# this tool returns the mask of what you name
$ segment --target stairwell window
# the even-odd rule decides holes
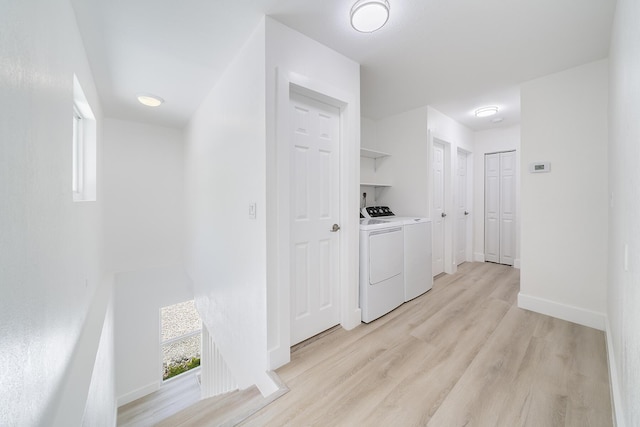
[[[161,342],[163,373],[162,377],[164,381],[200,366],[202,327],[201,321],[193,300],[192,300],[160,308],[161,330]]]
[[[82,139],[82,124],[83,118],[74,104],[73,115],[73,135],[72,158],[73,167],[72,172],[72,188],[74,199],[78,198],[82,193],[82,179],[83,175],[82,170],[82,162],[83,164],[82,151],[83,146]]]
[[[97,149],[97,127],[95,117],[82,88],[76,76],[74,74],[73,83],[73,134],[72,147],[72,192],[74,201],[96,201]]]

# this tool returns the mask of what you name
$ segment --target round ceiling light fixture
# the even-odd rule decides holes
[[[164,101],[163,99],[155,95],[149,94],[138,94],[137,97],[138,101],[145,106],[154,107],[160,106]]]
[[[498,106],[489,106],[481,108],[475,110],[475,117],[481,117],[479,118],[492,116],[498,113]]]
[[[388,22],[390,7],[388,0],[358,0],[353,6],[350,13],[351,19],[351,24],[354,29],[360,32],[367,33],[373,32],[383,27]]]

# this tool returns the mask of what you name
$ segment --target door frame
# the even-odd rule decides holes
[[[336,107],[301,94],[297,87],[291,86],[290,91],[290,127],[287,140],[289,154],[291,179],[289,184],[291,201],[290,210],[294,213],[290,220],[291,239],[290,246],[291,324],[291,346],[340,324],[339,268],[340,262],[340,230],[332,232],[332,225],[340,224],[339,199],[341,190],[339,179],[340,121],[340,110]],[[323,242],[326,243],[326,264],[321,261]],[[325,115],[331,118],[323,125],[318,117]],[[322,137],[323,126],[327,126],[327,139]],[[320,154],[325,150],[330,150],[330,155],[325,158]],[[302,176],[298,175],[298,165],[305,170]],[[304,120],[300,114],[299,109],[306,112]],[[301,126],[306,132],[299,132],[296,126]],[[298,157],[301,153],[300,148],[304,151],[303,159]],[[325,212],[329,217],[323,217],[319,212]],[[305,219],[295,218],[302,213]],[[322,164],[329,167],[322,172]],[[305,207],[299,212],[301,202]],[[304,194],[297,193],[304,187]],[[329,204],[320,203],[324,198]],[[306,280],[299,275],[302,271]],[[330,297],[325,300],[322,296]]]
[[[267,179],[274,178],[276,182],[267,186],[267,204],[272,206],[267,209],[267,247],[276,251],[267,257],[267,343],[270,369],[275,369],[289,362],[291,337],[290,300],[291,291],[290,276],[291,255],[290,244],[290,181],[289,118],[290,95],[292,91],[338,108],[340,113],[339,171],[340,175],[339,214],[340,233],[339,242],[340,255],[338,295],[340,310],[340,325],[346,329],[352,329],[361,323],[361,311],[359,307],[359,240],[359,220],[355,214],[359,206],[359,162],[360,134],[359,99],[354,94],[346,92],[323,81],[304,76],[279,67],[276,71],[275,118],[275,149],[268,159],[275,169],[272,175],[268,173]]]
[[[444,149],[444,201],[445,213],[449,216],[454,210],[452,173],[452,150],[453,144],[444,138],[428,129],[428,137],[429,141],[428,148],[430,157],[429,168],[429,177],[433,183],[433,151],[435,143],[443,144]],[[443,237],[444,253],[443,252],[444,273],[449,274],[454,274],[457,270],[457,265],[455,264],[454,249],[454,230],[455,220],[453,221],[445,221]],[[430,189],[431,195],[429,202],[430,210],[430,216],[433,216],[434,209],[433,200],[433,189]]]
[[[474,190],[473,183],[473,153],[461,147],[457,147],[456,153],[455,174],[455,179],[458,180],[458,156],[460,153],[464,153],[466,157],[466,199],[465,203],[468,211],[471,211],[471,207],[473,203],[473,194]],[[473,212],[470,212],[466,220],[466,236],[464,252],[465,252],[465,262],[472,261],[473,225]],[[457,232],[458,228],[454,226],[454,247],[453,262],[457,265],[456,252]],[[454,195],[454,202],[453,206],[457,209],[457,201],[460,196],[456,191]]]

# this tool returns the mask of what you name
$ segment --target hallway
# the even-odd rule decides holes
[[[486,426],[559,426],[611,425],[611,410],[604,333],[600,331],[517,308],[516,299],[519,288],[519,270],[491,263],[464,263],[456,274],[440,276],[435,282],[433,290],[413,300],[373,323],[348,331],[340,329],[293,351],[291,363],[277,372],[290,389],[288,393],[246,421],[245,426],[321,425]]]

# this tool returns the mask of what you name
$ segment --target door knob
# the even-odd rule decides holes
[[[447,214],[443,212],[442,214],[441,212],[441,217],[443,217],[443,218],[447,216]]]
[[[469,213],[470,212],[466,211],[465,210],[464,215],[469,215]]]
[[[332,229],[329,231],[334,232],[338,232],[336,231],[340,230],[340,226],[337,224],[333,224]]]

